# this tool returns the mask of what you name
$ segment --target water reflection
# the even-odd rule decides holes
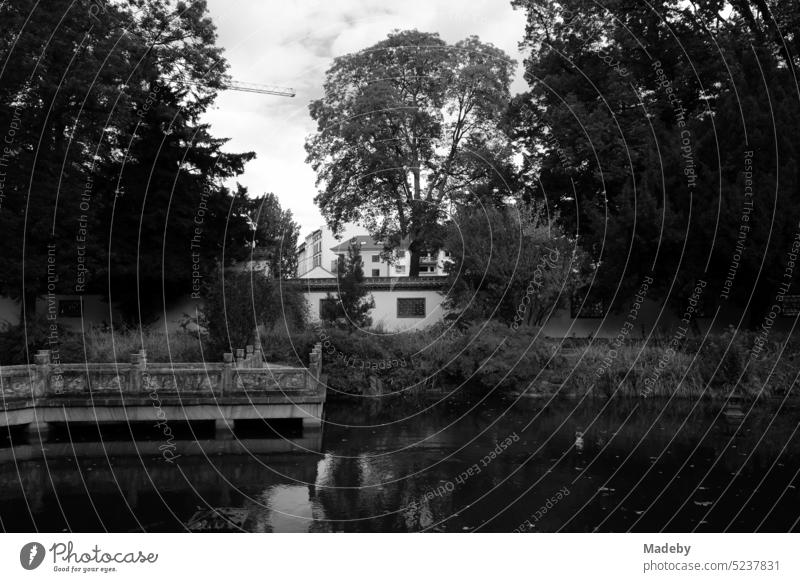
[[[268,439],[180,441],[181,458],[172,465],[158,455],[158,442],[55,442],[43,450],[28,444],[0,450],[0,519],[5,530],[14,531],[249,531],[272,532],[378,531],[510,531],[518,528],[534,531],[723,531],[795,531],[800,513],[796,485],[800,462],[794,437],[797,411],[762,405],[759,413],[733,417],[714,404],[621,401],[557,402],[496,400],[490,403],[450,403],[400,421],[396,410],[388,412],[348,405],[328,405],[327,418],[333,422],[320,431]]]

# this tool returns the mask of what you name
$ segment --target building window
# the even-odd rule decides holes
[[[405,273],[405,266],[403,265],[398,265],[396,266],[395,267],[395,271],[398,273]]]
[[[372,262],[375,263],[379,263],[381,260],[380,255],[372,255]]]
[[[77,318],[81,317],[81,307],[80,300],[59,300],[58,305],[58,316],[63,317],[72,317]]]
[[[378,269],[372,269],[372,277],[380,277],[380,270]]]
[[[605,306],[602,299],[598,299],[586,298],[585,292],[579,292],[572,296],[570,307],[570,317],[573,319],[593,319],[602,318],[605,313]]]
[[[313,257],[313,267],[321,266],[321,255],[317,255]]]
[[[398,250],[397,253],[397,257],[402,258],[404,258],[406,253],[405,250]]]
[[[397,318],[421,318],[425,317],[425,298],[397,298]]]
[[[336,310],[338,302],[335,298],[321,298],[319,302],[319,314],[321,318],[325,315],[332,313]]]

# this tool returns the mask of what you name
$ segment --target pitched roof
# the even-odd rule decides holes
[[[331,248],[332,251],[346,253],[348,250],[352,242],[358,245],[362,251],[367,250],[373,251],[377,250],[382,251],[384,247],[383,243],[377,242],[368,235],[358,235],[347,240],[334,247]]]

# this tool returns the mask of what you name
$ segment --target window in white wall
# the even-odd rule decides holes
[[[380,277],[380,270],[378,269],[372,269],[372,277]]]
[[[81,302],[77,299],[60,299],[58,302],[58,315],[62,317],[72,317],[77,318],[81,317]]]
[[[397,298],[397,318],[421,318],[425,317],[425,298]]]
[[[335,298],[321,298],[319,302],[319,314],[321,318],[323,315],[333,313],[333,309],[334,311],[338,302]]]
[[[398,273],[405,273],[405,266],[403,265],[396,265],[395,267],[395,271]]]
[[[379,263],[381,260],[380,255],[372,255],[372,262],[375,263]]]

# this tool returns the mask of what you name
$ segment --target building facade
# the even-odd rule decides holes
[[[334,236],[332,232],[325,227],[321,227],[309,234],[299,246],[297,252],[297,278],[315,278],[334,277],[335,270],[331,273],[330,268],[337,255],[331,249],[340,242]]]
[[[365,276],[370,278],[397,277],[408,277],[410,269],[410,255],[407,244],[401,244],[390,252],[385,250],[384,245],[367,235],[359,235],[346,240],[331,249],[335,256],[330,265],[330,272],[336,273],[337,260],[344,260],[347,256],[350,246],[355,244],[359,249]],[[447,252],[440,251],[435,254],[424,255],[420,257],[419,277],[432,277],[443,276],[445,263],[448,258]]]
[[[376,307],[370,312],[373,327],[381,328],[387,331],[406,331],[422,329],[432,324],[442,321],[444,314],[442,304],[444,297],[441,292],[444,286],[445,277],[435,276],[414,278],[406,277],[370,277],[365,279],[364,286],[372,296]],[[331,296],[335,297],[338,291],[338,281],[334,278],[307,278],[302,283],[309,309],[309,319],[313,322],[318,322],[323,305]]]

